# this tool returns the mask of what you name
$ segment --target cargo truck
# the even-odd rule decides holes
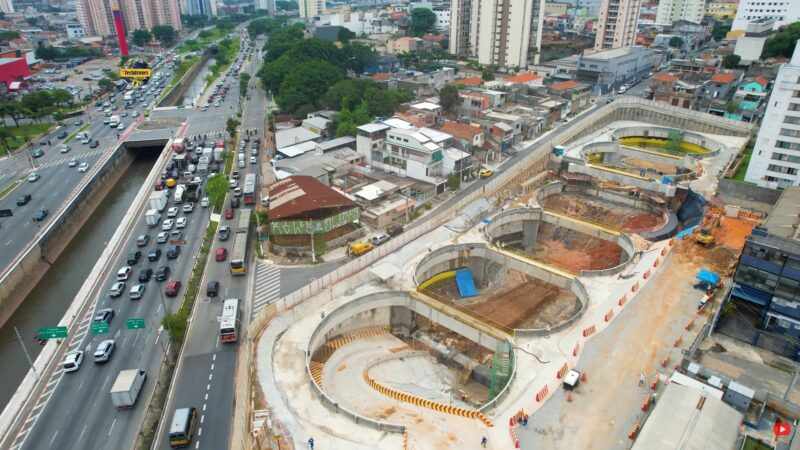
[[[174,202],[177,203],[182,203],[184,200],[184,195],[186,187],[184,184],[179,184],[175,187],[174,196]]]
[[[145,216],[146,222],[149,227],[153,227],[157,226],[160,221],[161,217],[160,212],[155,209],[150,209],[146,211]]]
[[[185,149],[184,140],[183,138],[178,138],[173,141],[172,146],[172,150],[176,153],[183,153],[184,149]]]
[[[120,122],[120,116],[118,115],[112,115],[110,118],[109,122],[109,126],[112,128],[114,128],[118,126]]]
[[[167,204],[168,200],[168,195],[166,191],[160,190],[151,193],[149,199],[148,203],[149,209],[154,209],[162,213]]]
[[[128,369],[126,370],[121,370],[113,384],[110,391],[112,403],[119,409],[131,408],[135,405],[146,377],[146,371],[141,369]]]
[[[217,162],[222,162],[224,159],[224,148],[218,147],[213,150],[213,160]]]

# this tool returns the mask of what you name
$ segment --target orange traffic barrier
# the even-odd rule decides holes
[[[650,386],[651,390],[655,391],[657,389],[659,381],[658,377],[656,377],[653,382],[651,382]]]
[[[593,334],[596,330],[596,326],[594,325],[591,326],[586,328],[582,331],[582,333],[583,337],[587,337]]]
[[[661,366],[664,368],[666,368],[669,363],[670,358],[668,357],[670,356],[666,356],[661,362]]]
[[[641,410],[645,412],[649,409],[651,402],[651,395],[648,395],[642,404],[641,409]]]
[[[685,330],[691,330],[691,327],[692,329],[694,323],[694,319],[691,319],[687,324],[685,327]]]
[[[679,347],[682,343],[682,337],[678,337],[675,341],[674,343],[674,347]]]
[[[566,397],[566,401],[568,402],[572,402],[572,395],[571,391],[567,391]]]
[[[656,258],[656,259],[653,264],[653,268],[658,267],[658,266],[660,262],[659,258]]]
[[[582,372],[581,375],[580,379],[582,383],[586,383],[588,381],[588,377],[586,373],[587,372]]]
[[[509,427],[514,427],[516,425],[515,418],[513,415],[509,420]]]
[[[639,423],[636,423],[628,434],[628,436],[630,440],[635,440],[640,430],[641,426]]]
[[[610,310],[604,315],[604,320],[605,322],[609,322],[613,317],[614,313],[613,310],[614,309]]]
[[[648,269],[648,270],[644,272],[643,277],[644,279],[648,279],[650,275],[650,269]]]
[[[627,299],[627,298],[624,294],[618,301],[618,305],[621,306],[622,306],[626,303]]]
[[[573,349],[572,353],[573,357],[576,357],[579,351],[580,347],[580,343],[576,343],[576,344]]]
[[[631,292],[636,292],[639,288],[639,284],[637,281],[631,288]]]
[[[536,394],[535,398],[537,402],[540,402],[544,400],[548,394],[549,393],[549,389],[547,385],[546,385]]]
[[[566,374],[568,370],[568,366],[566,363],[558,370],[557,374],[556,374],[558,379],[559,379],[563,378]]]
[[[665,256],[666,254],[666,248],[662,248],[661,252],[660,253],[661,256]]]

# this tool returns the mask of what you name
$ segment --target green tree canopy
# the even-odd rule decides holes
[[[712,30],[712,36],[716,41],[720,41],[724,39],[728,32],[730,31],[732,24],[731,22],[715,22],[714,26]]]
[[[431,9],[425,8],[414,8],[411,12],[411,20],[410,31],[413,36],[421,36],[427,33],[434,31],[437,22],[437,18],[435,14]]]
[[[275,4],[278,10],[289,11],[294,11],[299,9],[297,1],[291,0],[276,0]]]
[[[8,30],[4,30],[0,31],[0,42],[7,42],[20,37],[20,33],[18,31]]]
[[[265,62],[275,61],[297,43],[303,40],[305,26],[300,23],[285,27],[274,31],[265,45],[264,50],[266,51]]]
[[[160,43],[162,47],[170,47],[176,43],[177,39],[177,34],[176,30],[172,27],[168,25],[157,25],[152,28],[151,32],[154,38]]]
[[[143,29],[138,29],[133,32],[132,39],[133,44],[140,47],[144,47],[146,45],[152,40],[152,35],[149,30]]]
[[[741,60],[741,56],[734,54],[729,54],[724,57],[722,61],[722,66],[728,69],[732,69],[736,68],[739,64]]]
[[[326,61],[318,59],[305,62],[298,66],[282,81],[276,101],[283,110],[292,113],[297,113],[302,106],[317,108],[322,95],[334,84],[345,77],[343,72],[336,66]]]
[[[357,131],[357,127],[370,122],[372,117],[369,113],[368,108],[369,108],[366,100],[362,100],[360,104],[352,113],[349,108],[343,108],[337,116],[336,137],[350,136],[355,136]]]
[[[766,40],[762,54],[762,58],[767,58],[781,56],[791,58],[796,43],[800,38],[800,22],[796,22],[782,28]]]
[[[456,109],[459,103],[458,87],[452,84],[448,84],[441,89],[439,93],[440,104],[445,112],[454,112]]]
[[[352,39],[356,37],[356,34],[348,29],[344,27],[341,27],[337,35],[337,39],[338,41],[343,43],[347,43]]]
[[[226,130],[232,139],[235,136],[237,129],[240,124],[239,120],[236,119],[232,117],[227,119],[226,124]]]
[[[321,102],[322,106],[334,110],[353,109],[366,100],[368,115],[386,117],[392,115],[400,104],[412,100],[412,95],[402,90],[385,88],[370,79],[345,79],[333,84],[324,95]]]
[[[209,178],[206,187],[206,191],[209,198],[209,201],[213,208],[212,209],[219,211],[223,205],[225,196],[229,188],[227,179],[225,174],[219,173]]]

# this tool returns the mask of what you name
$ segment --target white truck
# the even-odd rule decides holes
[[[129,102],[133,101],[133,93],[132,91],[128,91],[124,94],[123,99],[125,102]]]
[[[153,209],[157,210],[161,213],[165,209],[168,201],[168,193],[163,190],[158,191],[151,192],[148,203],[149,209]]]
[[[113,115],[110,117],[109,126],[112,128],[114,128],[118,126],[120,122],[120,116],[118,115]]]
[[[213,151],[213,160],[217,162],[222,162],[224,158],[224,148],[216,147]]]
[[[146,211],[145,216],[146,222],[149,227],[154,227],[158,225],[161,219],[161,215],[159,211],[155,209],[150,209]]]
[[[183,201],[184,193],[187,187],[183,184],[178,184],[175,189],[174,194],[174,202],[177,203],[182,203]]]
[[[141,369],[128,369],[126,370],[121,370],[113,384],[110,391],[112,403],[119,409],[130,408],[134,406],[137,400],[143,384],[146,378],[146,371]]]

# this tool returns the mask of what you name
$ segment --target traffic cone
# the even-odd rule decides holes
[[[586,373],[587,372],[583,372],[580,378],[581,382],[585,383],[588,381],[588,377]]]
[[[570,391],[567,391],[567,393],[566,398],[567,402],[572,402],[572,395]]]

